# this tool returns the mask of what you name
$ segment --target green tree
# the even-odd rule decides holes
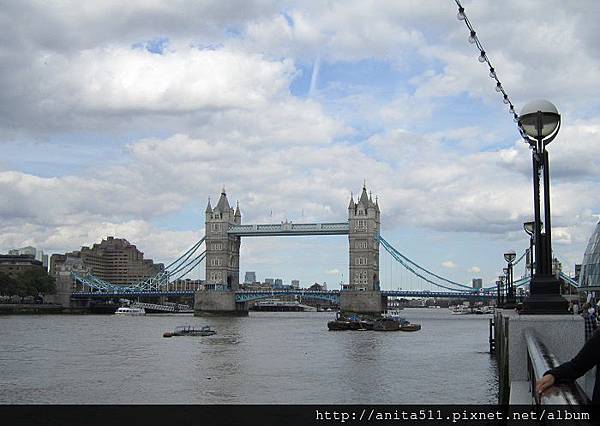
[[[17,275],[17,295],[22,297],[31,296],[36,296],[39,294],[52,294],[56,292],[55,278],[51,276],[44,270],[34,269],[36,270],[29,270],[22,272]]]
[[[0,295],[4,295],[8,296],[15,295],[17,290],[17,281],[6,273],[0,272]]]

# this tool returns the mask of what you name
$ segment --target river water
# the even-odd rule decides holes
[[[496,403],[498,386],[495,361],[489,354],[488,337],[488,315],[452,316],[447,309],[407,309],[402,312],[404,317],[423,326],[419,332],[380,332],[366,331],[328,332],[326,322],[334,318],[334,313],[287,313],[251,312],[247,318],[197,318],[190,315],[147,315],[143,317],[123,317],[90,315],[0,316],[0,403],[198,403],[202,404],[231,403],[292,403],[323,404],[327,403],[400,404],[438,403],[471,404]],[[184,324],[212,326],[219,333],[215,336],[162,338],[163,332]]]

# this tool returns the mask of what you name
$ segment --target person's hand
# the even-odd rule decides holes
[[[545,391],[554,385],[555,381],[555,377],[551,374],[545,374],[541,379],[536,382],[536,391],[538,395],[542,395]]]

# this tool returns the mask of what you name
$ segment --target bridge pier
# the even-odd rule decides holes
[[[370,291],[348,290],[340,292],[340,311],[343,312],[376,315],[380,315],[386,309],[387,301],[387,296],[382,295],[380,291]]]
[[[246,302],[236,302],[235,297],[235,291],[198,291],[195,293],[194,304],[194,316],[248,316],[248,306]]]

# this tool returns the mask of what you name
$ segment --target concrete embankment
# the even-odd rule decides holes
[[[65,313],[65,309],[63,306],[56,304],[0,304],[0,315],[30,314],[58,314]]]

